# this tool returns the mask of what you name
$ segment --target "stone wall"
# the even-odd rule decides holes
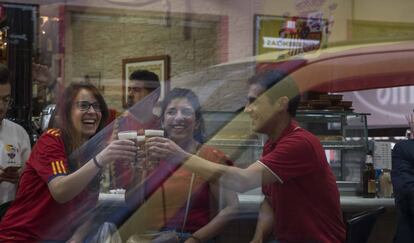
[[[173,14],[168,25],[164,14],[158,13],[138,12],[112,11],[100,9],[85,9],[67,8],[65,16],[66,21],[65,44],[65,82],[83,80],[85,75],[100,73],[101,79],[101,84],[105,86],[104,94],[106,100],[110,107],[122,112],[122,59],[140,57],[166,55],[170,55],[170,76],[173,77],[179,74],[198,71],[220,62],[220,51],[219,40],[222,17],[210,15],[192,15],[188,16]]]

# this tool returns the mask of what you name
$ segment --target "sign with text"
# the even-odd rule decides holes
[[[255,15],[255,55],[263,54],[280,50],[289,50],[288,54],[291,56],[310,51],[320,49],[323,44],[326,35],[325,31],[327,26],[327,21],[322,18],[322,13],[314,13],[306,17],[293,17],[271,16]]]
[[[409,126],[405,116],[412,113],[414,106],[414,86],[403,86],[401,87],[385,88],[360,91],[348,92],[343,93],[343,99],[353,101],[353,107],[356,112],[371,113],[368,117],[368,127],[404,127]]]

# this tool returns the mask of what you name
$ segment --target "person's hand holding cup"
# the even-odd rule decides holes
[[[136,159],[136,163],[133,165],[138,169],[146,169],[147,165],[145,147],[145,136],[143,135],[138,135],[136,138],[136,142],[138,149]]]
[[[129,130],[131,131],[122,131],[118,132],[118,139],[121,140],[130,140],[134,142],[137,146],[137,131]],[[137,164],[137,160],[136,158],[133,164],[135,165]],[[134,156],[137,157],[137,156],[138,155]]]
[[[146,145],[145,144],[146,150],[146,155],[147,165],[148,169],[152,169],[156,167],[157,166],[159,162],[159,158],[158,157],[154,155],[149,153]],[[145,130],[145,141],[152,137],[163,137],[164,135],[164,131],[162,130]]]
[[[122,131],[118,132],[118,139],[121,140],[126,140],[128,139],[133,141],[136,142],[137,137],[137,133],[138,132],[130,130],[132,131]]]

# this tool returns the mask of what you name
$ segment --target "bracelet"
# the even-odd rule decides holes
[[[93,158],[93,161],[96,167],[101,170],[102,168],[103,170],[103,166],[98,163],[98,160],[97,162],[95,155]]]
[[[192,238],[196,240],[197,242],[202,243],[201,239],[200,239],[192,234],[188,237],[191,238]]]

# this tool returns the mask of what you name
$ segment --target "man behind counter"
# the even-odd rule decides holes
[[[261,186],[265,197],[261,205],[256,231],[252,242],[264,242],[272,230],[276,239],[280,242],[321,242],[332,243],[345,241],[345,228],[340,207],[340,198],[335,178],[328,163],[322,146],[318,138],[298,125],[293,119],[300,99],[297,86],[293,80],[285,77],[284,72],[273,70],[256,75],[249,80],[248,103],[245,109],[252,119],[252,127],[255,132],[266,134],[269,138],[264,147],[261,158],[245,169],[225,166],[208,162],[198,156],[187,153],[174,143],[166,138],[151,138],[148,143],[150,153],[157,155],[162,158],[175,157],[175,161],[183,162],[184,167],[197,173],[210,180],[221,180],[222,185],[230,189],[242,192]]]
[[[160,83],[158,75],[148,70],[136,70],[130,74],[127,95],[127,103],[128,111],[123,114],[118,120],[118,123],[115,128],[115,132],[131,130],[137,131],[139,134],[143,135],[145,129],[158,129],[160,126],[159,118],[156,110],[160,92],[153,92],[160,88]],[[130,164],[119,162],[121,163],[115,163],[113,175],[114,179],[112,183],[114,188],[127,188],[132,183],[133,171]]]

